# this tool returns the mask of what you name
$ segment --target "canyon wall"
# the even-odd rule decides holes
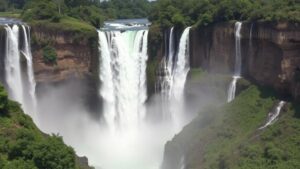
[[[242,39],[241,38],[242,60],[242,76],[248,80],[261,86],[266,86],[274,88],[282,97],[292,97],[299,100],[300,90],[300,25],[286,22],[276,23],[256,22],[258,23],[243,23],[241,31]],[[201,68],[209,72],[232,75],[234,71],[235,57],[235,51],[234,22],[228,22],[226,23],[220,23],[198,28],[193,28],[190,35],[190,49],[191,53],[190,62],[192,68]],[[193,168],[204,168],[205,159],[206,155],[204,151],[209,142],[205,142],[205,138],[200,139],[195,137],[201,128],[207,127],[211,122],[214,116],[209,113],[203,118],[197,118],[183,129],[179,134],[174,137],[172,141],[167,142],[165,149],[164,160],[162,166],[163,169],[170,169]],[[194,131],[190,130],[194,127]],[[194,150],[192,154],[190,150]],[[252,32],[250,36],[251,28]]]
[[[34,69],[35,77],[37,84],[37,94],[38,96],[44,93],[49,87],[59,87],[63,85],[68,85],[71,83],[80,85],[80,91],[73,91],[74,96],[81,97],[94,116],[99,116],[99,112],[101,108],[101,99],[98,94],[99,77],[98,76],[99,72],[98,68],[99,62],[98,35],[96,30],[84,31],[64,30],[46,25],[31,25],[31,32],[32,50]],[[57,55],[56,64],[46,64],[43,57],[43,50],[46,45],[53,47]]]
[[[82,78],[89,76],[97,75],[98,69],[98,38],[96,30],[93,35],[89,37],[85,37],[83,33],[79,32],[65,31],[58,29],[51,29],[51,27],[44,26],[40,25],[35,25],[31,27],[32,43],[33,41],[32,47],[35,75],[37,83],[48,82],[56,82],[61,81],[67,79],[71,77]],[[43,45],[48,44],[56,50],[57,56],[57,64],[53,65],[45,63],[43,59]]]
[[[242,76],[253,82],[263,86],[269,86],[274,88],[281,94],[285,96],[292,96],[295,98],[299,98],[300,92],[300,82],[299,78],[300,64],[300,25],[296,24],[283,22],[281,23],[258,23],[243,23],[241,32],[242,38]],[[191,34],[191,66],[195,68],[200,67],[211,72],[223,73],[228,74],[232,74],[234,68],[235,56],[234,21],[233,23],[221,23],[210,26],[199,28],[194,28]],[[250,32],[252,26],[252,36],[250,40]]]

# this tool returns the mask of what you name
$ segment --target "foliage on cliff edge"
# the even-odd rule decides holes
[[[56,135],[49,136],[41,132],[34,124],[29,116],[25,115],[21,109],[19,104],[15,102],[9,100],[7,94],[2,85],[0,85],[0,168],[7,169],[78,169],[80,168],[76,162],[76,158],[74,150],[70,147],[64,144],[62,138]]]

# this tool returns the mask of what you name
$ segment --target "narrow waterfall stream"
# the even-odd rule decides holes
[[[170,73],[172,73],[174,61],[175,48],[174,35],[174,28],[173,26],[170,30],[169,39],[169,43],[168,56],[168,60],[167,65]]]
[[[236,84],[241,75],[242,62],[241,49],[241,34],[240,32],[242,27],[242,23],[240,22],[236,22],[235,25],[235,61],[234,74],[232,78],[233,78],[228,89],[228,95],[227,102],[231,102],[235,97],[236,88]]]
[[[21,25],[23,31],[24,39],[24,46],[22,50],[21,51],[24,56],[25,56],[27,65],[27,76],[29,84],[28,86],[28,90],[30,98],[28,103],[23,106],[26,106],[25,110],[30,113],[33,119],[37,122],[38,122],[36,111],[37,111],[37,107],[36,88],[36,83],[34,75],[33,66],[32,55],[31,51],[31,47],[30,42],[31,44],[30,33],[30,28],[29,26]]]
[[[8,25],[5,26],[6,34],[6,43],[5,64],[5,72],[6,82],[8,86],[9,90],[9,95],[12,99],[17,101],[21,103],[24,103],[23,98],[23,87],[21,73],[21,65],[19,47],[19,27],[18,25],[14,25],[11,27]]]
[[[263,129],[269,126],[270,125],[272,125],[277,119],[280,114],[282,108],[285,104],[285,102],[284,101],[280,101],[274,110],[268,113],[268,115],[266,123],[261,127],[258,129]]]

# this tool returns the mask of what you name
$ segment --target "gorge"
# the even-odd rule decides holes
[[[67,144],[73,146],[78,154],[87,156],[90,163],[98,169],[165,169],[214,168],[239,167],[233,161],[241,154],[240,158],[257,151],[247,145],[274,138],[265,134],[274,130],[284,133],[276,126],[288,126],[288,132],[297,131],[296,125],[299,121],[292,113],[300,94],[298,77],[299,73],[300,32],[299,25],[291,22],[223,22],[200,27],[169,27],[164,39],[159,43],[156,56],[150,56],[151,32],[153,28],[147,20],[118,20],[112,23],[106,23],[103,27],[84,34],[76,39],[74,35],[82,35],[68,30],[61,31],[44,25],[9,22],[0,26],[1,42],[1,81],[9,92],[9,97],[21,103],[25,112],[29,114],[40,129],[47,133],[59,133]],[[51,46],[57,55],[56,64],[44,63],[44,48]],[[158,63],[154,68],[155,84],[149,83],[149,73],[147,68],[153,60]],[[155,85],[155,92],[146,91],[149,85]],[[287,120],[294,121],[289,124]]]

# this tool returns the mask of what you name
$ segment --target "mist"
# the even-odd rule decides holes
[[[208,90],[208,85],[202,85],[187,81],[185,92],[185,101],[180,104],[172,101],[169,105],[171,111],[180,110],[181,114],[175,122],[171,120],[162,120],[161,117],[162,112],[160,112],[162,107],[159,95],[153,95],[146,104],[147,112],[146,118],[137,128],[121,129],[117,132],[112,132],[101,116],[104,112],[99,111],[97,115],[89,110],[86,100],[86,93],[88,89],[88,85],[82,81],[71,80],[58,85],[45,85],[39,89],[38,102],[39,127],[43,132],[58,134],[63,137],[64,141],[75,149],[76,153],[80,156],[86,156],[89,160],[89,164],[99,169],[159,169],[162,162],[165,143],[170,140],[188,123],[206,106],[212,104],[218,104],[222,102],[213,91]]]

